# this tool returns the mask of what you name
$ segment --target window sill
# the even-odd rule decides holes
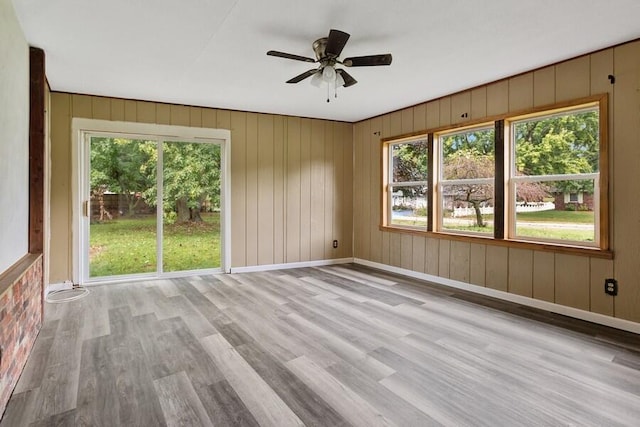
[[[610,250],[606,250],[592,247],[586,247],[548,243],[517,240],[502,240],[491,237],[465,235],[456,233],[436,232],[432,232],[407,228],[381,225],[379,227],[380,231],[407,234],[431,238],[442,239],[448,240],[507,247],[512,248],[525,249],[562,254],[585,256],[596,258],[609,259],[614,259],[614,252]]]

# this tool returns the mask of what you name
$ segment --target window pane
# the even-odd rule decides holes
[[[426,140],[420,140],[411,142],[395,144],[391,145],[392,176],[390,182],[404,182],[427,181],[427,164],[428,144]]]
[[[428,214],[427,198],[426,194],[427,188],[424,184],[419,186],[399,186],[393,187],[391,197],[391,225],[409,226],[416,227],[426,227]]]
[[[522,121],[513,124],[513,135],[515,143],[515,162],[517,175],[545,175],[591,173],[599,171],[599,113],[597,109],[590,109]]]
[[[441,175],[443,180],[460,179],[493,178],[495,173],[495,149],[494,136],[495,132],[493,128],[486,128],[441,136],[440,142],[442,161],[442,168]]]
[[[521,237],[560,241],[589,242],[595,242],[595,200],[594,196],[595,180],[569,180],[565,181],[545,182],[529,182],[516,184],[516,236]],[[570,200],[573,193],[581,202],[574,202]]]
[[[442,195],[442,227],[444,230],[474,232],[493,234],[494,226],[493,218],[494,208],[494,186],[491,184],[475,184],[461,185],[443,184],[441,193]]]

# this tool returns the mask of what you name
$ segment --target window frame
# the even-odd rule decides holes
[[[577,103],[560,108],[542,110],[535,113],[510,117],[505,120],[505,135],[509,135],[505,139],[505,151],[509,153],[508,170],[505,174],[508,182],[508,195],[505,200],[505,208],[507,219],[507,223],[505,239],[511,241],[524,241],[536,244],[551,244],[561,246],[572,246],[602,249],[601,244],[602,235],[601,224],[603,213],[601,206],[604,202],[601,198],[601,182],[603,163],[608,163],[608,159],[603,159],[603,137],[602,130],[603,124],[602,109],[601,100],[583,103]],[[515,175],[516,169],[516,148],[514,138],[514,124],[531,121],[567,115],[573,113],[577,113],[598,110],[599,130],[599,148],[598,171],[590,173],[562,174],[557,174],[522,176]],[[516,184],[524,182],[543,182],[574,181],[579,180],[593,180],[594,184],[593,200],[594,204],[594,242],[587,242],[572,240],[532,237],[517,235],[516,199]]]
[[[484,237],[494,237],[495,233],[491,233],[468,231],[444,228],[444,214],[443,199],[444,195],[443,188],[446,185],[489,185],[493,186],[494,194],[494,208],[495,210],[496,186],[495,179],[496,181],[497,167],[495,162],[496,144],[494,133],[494,170],[493,177],[485,178],[461,179],[446,179],[443,177],[444,169],[444,159],[442,138],[453,135],[479,131],[495,129],[494,122],[484,122],[475,125],[452,129],[448,131],[437,132],[433,134],[434,146],[434,154],[437,153],[431,163],[437,163],[433,176],[434,198],[433,202],[434,232]]]
[[[613,259],[614,255],[610,247],[609,212],[610,208],[609,191],[609,125],[608,94],[605,93],[554,104],[541,106],[520,111],[511,112],[462,123],[439,127],[393,137],[381,138],[382,154],[381,222],[379,228],[383,231],[406,233],[434,238],[544,251],[573,254],[608,259]],[[597,108],[599,112],[599,169],[593,197],[595,214],[595,242],[591,244],[583,242],[566,240],[549,240],[536,238],[526,239],[515,237],[515,232],[510,229],[515,226],[515,207],[511,207],[516,182],[511,179],[512,164],[515,160],[511,142],[511,123],[521,120],[558,114],[588,108]],[[469,129],[486,127],[492,123],[495,125],[495,141],[494,234],[462,232],[455,230],[442,230],[438,222],[440,217],[438,193],[440,189],[439,177],[442,159],[438,151],[436,138],[440,134],[459,132]],[[428,229],[391,224],[391,213],[388,209],[389,147],[394,144],[426,138],[429,142],[427,155],[428,163]],[[562,175],[563,181],[571,175]],[[580,173],[580,180],[586,177]]]
[[[406,138],[389,140],[383,143],[383,174],[384,186],[382,195],[383,203],[383,212],[382,219],[383,223],[393,228],[420,231],[429,231],[432,218],[432,212],[429,194],[429,183],[432,173],[432,169],[429,157],[429,147],[426,154],[427,168],[427,179],[419,181],[399,181],[397,182],[393,180],[393,146],[405,144],[417,143],[424,140],[430,146],[430,138],[425,134],[420,134],[415,136]],[[426,193],[427,205],[427,223],[425,226],[392,224],[393,216],[392,212],[393,192],[393,188],[398,187],[411,187],[413,186],[425,186],[427,189]]]

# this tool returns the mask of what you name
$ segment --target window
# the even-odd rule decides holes
[[[389,181],[387,187],[386,202],[386,211],[389,224],[395,226],[426,229],[428,216],[427,192],[428,184],[428,164],[427,160],[428,144],[426,139],[394,143],[387,145],[388,158],[387,162]]]
[[[438,129],[419,137],[409,137],[384,141],[383,208],[383,227],[410,229],[424,232],[449,233],[511,241],[513,246],[547,248],[557,246],[579,251],[596,248],[608,253],[607,146],[606,136],[607,96],[595,96],[589,99],[551,107],[516,116],[503,115],[492,122],[451,129]]]
[[[597,105],[571,109],[551,114],[545,114],[511,121],[512,166],[510,179],[512,184],[510,204],[511,214],[511,226],[509,230],[509,237],[528,240],[543,240],[553,242],[569,242],[589,246],[598,244],[599,199],[598,195],[600,162],[599,111]]]
[[[459,132],[440,134],[437,138],[440,163],[439,168],[438,203],[440,210],[439,215],[438,230],[457,232],[485,233],[493,235],[494,188],[495,174],[495,157],[494,128],[492,124],[491,127],[475,128]]]

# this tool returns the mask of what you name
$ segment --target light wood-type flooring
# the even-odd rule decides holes
[[[335,266],[94,286],[87,298],[63,304],[46,304],[45,322],[0,426],[165,426],[299,426],[431,426],[640,426],[640,336],[353,265]]]

